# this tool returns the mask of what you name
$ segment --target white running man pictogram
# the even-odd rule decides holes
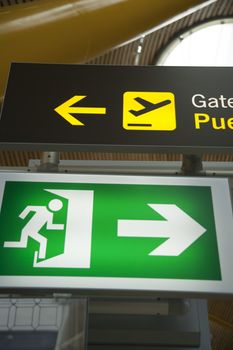
[[[29,205],[23,210],[19,216],[21,219],[25,219],[27,215],[31,212],[36,212],[32,217],[27,223],[24,227],[21,232],[21,236],[20,241],[8,241],[4,242],[4,248],[26,248],[28,244],[28,238],[30,237],[39,243],[39,248],[38,257],[43,260],[46,256],[47,240],[48,239],[39,233],[42,227],[46,224],[46,228],[49,230],[64,230],[64,224],[53,224],[53,218],[54,212],[59,211],[63,206],[62,200],[57,199],[52,199],[48,204],[48,208],[45,206],[33,206]]]

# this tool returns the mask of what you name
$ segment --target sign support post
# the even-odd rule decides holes
[[[42,155],[41,159],[40,164],[37,170],[40,172],[58,172],[59,162],[59,152],[43,152]]]
[[[195,176],[204,175],[203,170],[203,168],[201,156],[197,155],[189,154],[183,154],[182,165],[181,170],[183,175],[190,176]]]

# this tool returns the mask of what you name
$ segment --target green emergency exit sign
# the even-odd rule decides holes
[[[228,182],[222,179],[168,178],[128,176],[20,174],[1,174],[2,205],[0,219],[0,285],[4,287],[34,287],[59,288],[61,285],[66,288],[156,290],[178,290],[182,287],[195,292],[192,286],[198,280],[197,292],[215,292],[207,284],[223,285],[226,274],[224,270],[224,254],[221,249],[233,242],[233,232],[229,233],[227,227],[221,227],[221,221],[227,217],[228,224],[232,222],[232,218]],[[166,284],[168,280],[173,281],[170,286]]]

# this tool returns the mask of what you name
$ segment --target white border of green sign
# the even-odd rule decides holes
[[[152,278],[89,277],[29,276],[0,276],[0,288],[11,289],[36,289],[40,288],[53,291],[60,290],[82,290],[92,294],[101,290],[118,293],[123,292],[154,292],[161,294],[172,294],[185,295],[185,293],[202,295],[223,294],[229,295],[233,293],[233,276],[232,272],[233,260],[232,247],[233,249],[233,222],[231,198],[228,179],[216,178],[202,178],[170,177],[140,176],[106,175],[48,174],[6,173],[0,173],[0,201],[2,204],[4,190],[6,181],[27,182],[75,183],[92,184],[118,184],[163,185],[188,186],[207,186],[211,188],[214,215],[221,272],[221,280],[207,280]]]

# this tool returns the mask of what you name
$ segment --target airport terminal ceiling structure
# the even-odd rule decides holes
[[[180,35],[183,31],[196,25],[207,21],[211,19],[233,17],[233,0],[217,0],[204,7],[166,24],[157,23],[149,28],[142,27],[141,29],[133,28],[130,40],[124,40],[121,44],[118,37],[111,45],[111,39],[106,47],[102,47],[100,51],[96,50],[90,57],[87,49],[86,59],[83,55],[81,60],[76,62],[71,58],[71,63],[76,63],[112,65],[153,65],[157,57],[166,45],[175,37]],[[233,302],[221,300],[217,301],[209,301],[209,316],[213,338],[213,350],[228,350],[232,348],[233,340]],[[67,160],[110,160],[165,161],[182,160],[182,154],[166,153],[105,153],[94,152],[60,152],[60,158]],[[11,20],[14,16],[14,12],[22,11],[24,6],[29,6],[33,4],[50,3],[46,0],[0,0],[0,45],[13,46],[17,44],[13,36],[7,37],[7,41],[4,41],[4,28],[1,23],[2,18],[7,28],[7,11]],[[29,151],[4,150],[0,152],[0,162],[1,166],[20,167],[27,167],[29,159],[41,159],[41,153]],[[233,154],[203,154],[202,160],[209,161],[233,162]],[[72,43],[74,47],[79,45],[79,37],[71,37]],[[80,28],[85,32],[85,23],[82,23]],[[95,1],[86,1],[89,5],[95,3]],[[135,7],[139,6],[140,1],[135,2]],[[26,30],[30,33],[30,25]],[[151,11],[156,11],[155,5]],[[64,63],[70,62],[64,58]],[[144,33],[140,36],[140,29]],[[3,46],[0,51],[5,51]],[[156,0],[151,2],[158,3]],[[132,38],[135,33],[135,39]],[[116,12],[116,16],[120,14]],[[109,17],[106,21],[110,21]],[[229,41],[229,45],[233,44]],[[55,53],[59,56],[59,52]]]

